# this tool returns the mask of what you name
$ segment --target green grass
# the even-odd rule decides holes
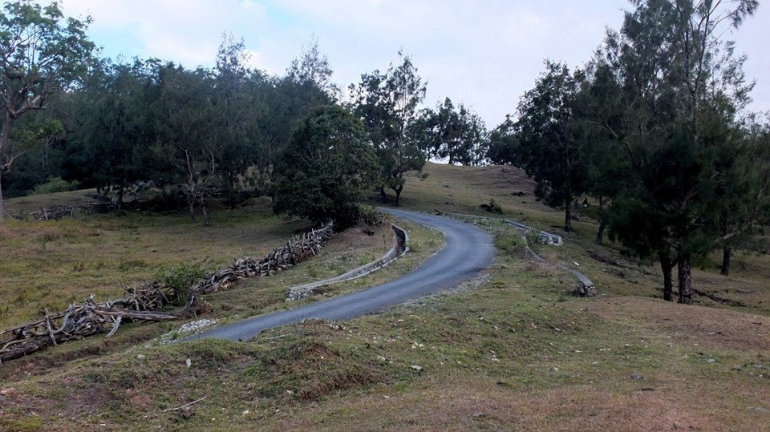
[[[594,223],[584,217],[569,235],[558,230],[562,214],[533,201],[530,182],[512,168],[466,168],[429,165],[426,181],[410,178],[402,198],[407,206],[425,211],[489,214],[477,207],[495,198],[506,216],[564,236],[564,247],[532,245],[542,257],[581,269],[596,283],[600,295],[589,300],[572,296],[574,277],[551,266],[529,262],[524,256],[520,232],[491,220],[477,222],[493,234],[498,251],[494,264],[465,288],[432,296],[371,315],[339,323],[316,321],[270,330],[245,343],[214,341],[166,345],[147,344],[147,338],[175,329],[175,323],[125,327],[111,341],[100,337],[55,348],[25,361],[0,365],[1,388],[14,387],[13,399],[3,399],[0,427],[19,430],[99,428],[105,430],[511,430],[766,430],[770,406],[770,341],[768,337],[770,293],[768,255],[738,254],[731,278],[720,277],[711,263],[694,272],[695,287],[741,303],[724,304],[700,297],[693,307],[660,301],[658,268],[621,255],[618,244],[593,245]],[[318,258],[272,278],[245,281],[236,288],[207,297],[214,317],[227,320],[285,307],[285,289],[292,284],[336,275],[340,270],[380,256],[389,245],[381,240],[387,228],[369,236],[350,231],[337,237]],[[413,269],[443,243],[433,231],[398,221],[410,231],[412,252],[375,275],[335,285],[303,302],[362,289]],[[114,277],[123,265],[127,273],[152,270],[156,264],[149,258],[128,255],[98,270]],[[83,254],[60,274],[88,272],[97,265]],[[129,237],[141,224],[130,222],[99,235]],[[36,228],[21,245],[39,250],[46,232]],[[162,243],[172,241],[163,234],[173,227],[173,218],[155,224]],[[64,240],[64,231],[51,231],[46,251]],[[272,230],[292,222],[259,215]],[[249,216],[230,216],[232,226],[248,225]],[[19,276],[32,274],[15,260],[9,264]],[[72,242],[91,231],[76,224]],[[20,237],[6,229],[0,233],[3,242]]]

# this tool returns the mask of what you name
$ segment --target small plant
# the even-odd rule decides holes
[[[369,255],[362,255],[359,259],[359,266],[363,266],[373,261],[373,259],[371,259]]]
[[[191,289],[195,284],[208,275],[209,273],[202,262],[191,262],[163,268],[156,275],[156,281],[173,289],[176,295],[176,299],[172,303],[179,306],[185,304],[190,297]]]
[[[370,206],[359,206],[359,213],[360,221],[366,225],[372,227],[379,227],[383,225],[385,219],[381,213],[377,211],[374,207]]]
[[[119,270],[124,272],[136,268],[142,268],[147,266],[147,263],[143,260],[135,260],[121,261],[118,266]]]
[[[501,214],[504,212],[503,211],[500,205],[496,201],[493,197],[487,206],[487,211],[494,214]]]
[[[498,233],[495,237],[494,241],[496,248],[509,254],[514,254],[522,250],[523,246],[521,243],[523,243],[522,239],[517,235],[512,235],[504,233]]]
[[[503,212],[501,206],[496,202],[494,198],[491,198],[488,204],[482,204],[478,207],[485,210],[488,212],[495,214],[502,214]]]

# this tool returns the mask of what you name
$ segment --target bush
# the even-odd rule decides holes
[[[38,195],[71,191],[76,190],[80,187],[80,183],[77,181],[69,182],[64,180],[59,177],[52,176],[48,178],[47,182],[36,186],[30,193],[32,195]]]
[[[156,273],[156,282],[173,288],[176,298],[172,300],[172,304],[179,306],[185,305],[190,297],[191,288],[198,282],[209,274],[209,270],[201,262],[192,262],[188,263],[183,263],[176,266],[165,267]]]

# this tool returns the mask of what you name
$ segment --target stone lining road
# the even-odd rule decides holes
[[[358,292],[322,301],[291,309],[258,316],[240,322],[222,326],[181,340],[188,341],[206,338],[216,338],[234,340],[246,340],[255,336],[264,330],[309,319],[345,320],[382,310],[390,306],[402,303],[408,300],[421,297],[456,285],[471,278],[491,264],[494,253],[491,239],[488,233],[474,225],[465,223],[439,216],[393,209],[382,209],[393,215],[435,228],[443,234],[446,240],[446,245],[414,271],[398,279]]]

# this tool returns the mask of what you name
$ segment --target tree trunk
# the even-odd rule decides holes
[[[394,190],[396,195],[395,206],[400,206],[400,196],[403,189],[403,185],[401,185],[397,187],[392,189]]]
[[[603,217],[600,221],[600,224],[596,234],[595,243],[600,246],[603,245],[603,234],[606,228],[607,224],[606,220]]]
[[[234,187],[235,179],[234,181],[235,175],[231,172],[227,172],[225,176],[226,178],[229,199],[230,209],[233,210],[236,208],[235,195],[235,185]]]
[[[5,219],[5,213],[3,196],[2,187],[2,167],[0,167],[0,222],[4,221]]]
[[[720,274],[724,276],[729,276],[730,267],[731,263],[731,258],[732,248],[729,246],[725,246],[723,249],[723,257],[721,269]]]
[[[2,173],[6,167],[3,163],[2,156],[7,150],[7,146],[9,142],[10,131],[13,121],[9,113],[7,111],[2,126],[2,132],[0,132],[0,221],[4,221],[6,217],[3,195],[2,194]]]
[[[663,297],[665,301],[673,301],[673,292],[672,271],[674,264],[673,260],[664,252],[659,252],[659,261],[661,266],[661,270],[663,274],[664,284]]]
[[[606,228],[607,224],[607,219],[603,207],[603,197],[599,195],[598,201],[599,199],[599,220],[600,224],[596,235],[595,244],[599,245],[603,245],[603,234]]]
[[[204,227],[209,227],[210,225],[210,219],[205,206],[203,203],[201,203],[201,207],[204,218],[204,224],[203,222]]]
[[[680,254],[677,261],[678,269],[679,295],[678,303],[687,304],[692,304],[691,272],[690,258],[689,254]]]
[[[387,201],[387,195],[385,191],[385,187],[386,186],[382,185],[380,187],[380,195],[383,203],[386,203]]]
[[[566,199],[565,202],[566,206],[565,211],[565,219],[564,228],[565,232],[571,232],[572,230],[571,224],[572,218],[572,200],[570,199]]]
[[[121,183],[118,188],[117,195],[116,210],[116,214],[119,215],[121,214],[123,206],[124,185],[121,181]]]
[[[189,214],[191,218],[191,220],[194,224],[196,222],[195,211],[195,196],[194,192],[190,192],[189,191],[188,196]]]

